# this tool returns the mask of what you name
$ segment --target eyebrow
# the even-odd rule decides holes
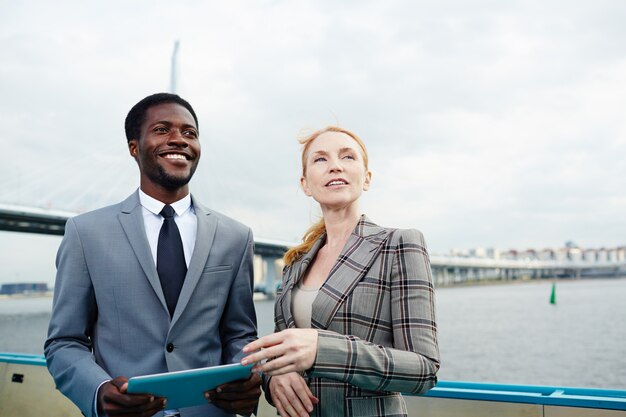
[[[342,153],[350,151],[356,151],[354,152],[358,151],[354,148],[350,147],[344,147],[339,150],[341,154]]]
[[[351,147],[345,147],[339,149],[339,153],[342,153],[350,151],[355,152],[356,152],[356,149]],[[327,155],[328,153],[328,152],[323,150],[319,150],[312,153],[314,155]]]
[[[167,126],[171,126],[175,124],[170,121],[164,120],[160,120],[162,121],[157,121],[151,124],[151,126],[156,126],[154,125],[162,124]],[[184,129],[188,128],[192,128],[197,131],[199,129],[195,126],[190,124],[183,124],[182,127]]]

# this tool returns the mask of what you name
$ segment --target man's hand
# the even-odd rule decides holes
[[[128,377],[118,377],[103,384],[100,388],[97,395],[97,407],[99,415],[114,416],[137,417],[149,417],[164,409],[166,405],[165,399],[148,394],[127,394]]]
[[[261,392],[261,378],[257,373],[253,373],[250,378],[221,385],[215,389],[206,392],[205,396],[209,402],[230,413],[245,415],[249,415],[256,410]]]

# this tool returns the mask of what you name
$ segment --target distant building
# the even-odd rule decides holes
[[[556,258],[556,254],[554,250],[550,248],[546,248],[538,252],[538,259],[542,261],[554,261]]]
[[[450,250],[450,256],[457,257],[468,257],[468,252],[467,250],[463,250],[456,248],[454,248]]]
[[[579,262],[583,260],[583,251],[578,247],[568,247],[567,258],[568,260],[576,262]]]
[[[514,249],[512,249],[501,253],[500,255],[501,259],[510,260],[517,260],[518,258],[518,251]]]
[[[592,263],[597,261],[598,257],[598,250],[596,249],[590,248],[592,249],[584,249],[583,252],[582,257],[585,262],[587,262]]]
[[[496,259],[500,259],[500,252],[498,249],[492,248],[487,248],[486,251],[486,256],[487,258]]]
[[[565,247],[566,248],[559,248],[555,250],[555,260],[559,262],[564,262],[570,260],[569,255],[569,248]]]
[[[611,248],[602,247],[597,249],[593,248],[582,248],[572,241],[567,241],[563,247],[557,248],[546,248],[539,250],[531,248],[523,250],[511,249],[504,251],[492,248],[477,247],[466,250],[456,248],[450,250],[449,256],[460,258],[472,258],[502,260],[525,261],[534,261],[564,263],[605,263],[609,262],[616,263],[620,262],[622,263],[626,262],[626,246],[622,246]]]
[[[607,248],[601,247],[603,248],[599,248],[597,252],[597,256],[596,260],[599,262],[606,262],[610,260],[609,257],[609,251]]]
[[[473,248],[469,250],[469,257],[485,258],[486,256],[486,251],[484,248],[478,247],[480,248]]]
[[[48,285],[45,283],[10,283],[6,284],[2,284],[0,288],[0,295],[30,294],[33,293],[44,293],[48,291]]]
[[[625,261],[626,259],[626,247],[622,247],[619,247],[616,249],[617,253],[617,260],[620,261]]]
[[[517,259],[527,261],[534,261],[538,259],[538,254],[536,250],[534,249],[529,248],[522,252],[518,253],[517,258]]]

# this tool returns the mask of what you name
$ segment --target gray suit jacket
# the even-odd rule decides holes
[[[57,272],[51,321],[44,350],[48,366],[59,390],[73,401],[85,415],[91,416],[95,392],[100,382],[119,376],[132,376],[210,366],[236,362],[242,357],[241,348],[256,337],[256,320],[252,296],[252,271],[253,241],[250,229],[232,219],[203,207],[191,196],[197,219],[197,236],[194,250],[174,315],[170,318],[143,224],[142,210],[137,191],[123,202],[72,218],[67,223],[64,237],[57,255]],[[228,416],[221,409],[208,405],[181,409],[181,416]]]
[[[428,256],[423,236],[419,231],[382,228],[363,215],[319,291],[312,307],[312,327],[320,330],[317,354],[313,367],[305,374],[312,391],[321,401],[312,414],[318,416],[406,416],[405,403],[397,392],[423,393],[435,385],[439,359],[434,310],[434,293]],[[325,240],[323,235],[309,252],[284,270],[282,288],[275,305],[276,331],[296,327],[291,310],[291,295],[294,285],[301,279]]]

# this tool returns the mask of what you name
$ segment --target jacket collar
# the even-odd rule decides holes
[[[159,278],[147,239],[143,219],[142,208],[137,191],[121,203],[121,209],[118,217],[127,238],[150,284],[166,312],[168,311]],[[196,240],[193,252],[185,279],[170,326],[174,325],[186,307],[199,280],[213,243],[217,225],[217,216],[212,215],[211,211],[199,203],[192,194],[191,199],[197,218],[197,236],[202,238]]]
[[[197,229],[196,240],[194,248],[187,273],[183,284],[172,320],[171,325],[174,325],[186,307],[199,281],[208,258],[212,246],[214,242],[218,221],[216,216],[207,208],[198,202],[192,194],[191,198],[193,207],[195,211],[197,219]]]
[[[389,235],[389,230],[377,225],[364,215],[360,219],[331,270],[327,279],[320,289],[312,307],[312,328],[327,329],[338,310],[369,269]],[[326,240],[325,233],[316,241],[311,250],[294,263],[288,270],[283,295],[279,300],[287,327],[295,327],[291,311],[291,289],[303,278],[315,256]]]

